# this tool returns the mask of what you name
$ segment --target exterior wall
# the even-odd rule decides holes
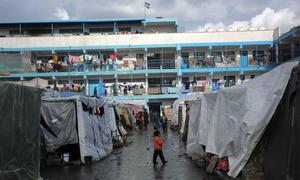
[[[165,25],[164,27],[164,25],[160,26],[154,25],[147,25],[146,28],[147,29],[146,32],[151,32],[166,33],[175,33],[176,31],[176,26],[169,26]]]
[[[172,33],[150,34],[142,34],[120,35],[93,35],[85,36],[81,35],[75,36],[71,36],[37,37],[9,37],[1,39],[0,44],[0,48],[13,48],[11,49],[20,48],[56,48],[63,47],[67,48],[71,46],[72,48],[79,47],[88,49],[90,47],[101,47],[105,48],[114,47],[123,47],[125,48],[139,46],[149,46],[154,45],[158,47],[160,46],[162,47],[166,45],[174,45],[175,47],[179,44],[190,46],[194,43],[198,46],[207,46],[211,43],[216,43],[220,45],[223,43],[231,43],[239,45],[239,43],[272,42],[273,40],[273,31],[249,31],[245,32],[222,32],[200,33]]]

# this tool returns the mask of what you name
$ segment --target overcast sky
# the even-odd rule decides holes
[[[234,28],[245,27],[259,27],[272,28],[281,27],[281,32],[285,32],[292,27],[300,24],[300,0],[147,0],[152,5],[147,12],[147,17],[173,17],[178,18],[179,26],[179,31],[202,31],[209,27],[214,28],[225,28],[230,26]],[[0,21],[16,21],[35,20],[58,19],[94,19],[117,18],[121,18],[144,17],[144,0],[51,0],[0,0]]]

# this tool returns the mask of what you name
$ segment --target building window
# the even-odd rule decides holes
[[[222,52],[220,51],[214,51],[212,52],[211,53],[212,59],[214,63],[222,63],[223,62],[222,57]]]
[[[253,61],[250,63],[253,65],[263,65],[264,59],[264,55],[265,57],[264,52],[265,51],[259,50],[257,51],[253,51]]]
[[[9,34],[12,35],[19,35],[20,34],[20,30],[9,30]],[[23,34],[23,30],[21,30],[21,34]]]
[[[223,58],[224,63],[235,63],[235,52],[233,51],[225,51],[224,54],[224,60]]]
[[[240,80],[243,81],[245,80],[245,75],[240,75]]]
[[[205,52],[195,52],[194,54],[196,67],[202,67],[204,65],[205,59]]]
[[[224,80],[225,82],[224,87],[230,87],[235,85],[235,76],[224,76]]]
[[[197,81],[205,81],[206,79],[206,77],[204,76],[200,76],[198,77],[194,77],[194,81],[196,82]]]
[[[61,29],[58,31],[62,34],[78,34],[83,33],[83,30],[81,29]]]
[[[119,27],[119,32],[131,32],[131,28],[129,27]]]
[[[112,33],[113,32],[113,28],[89,28],[89,32],[92,33]]]

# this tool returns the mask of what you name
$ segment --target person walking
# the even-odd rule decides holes
[[[146,108],[144,108],[144,113],[143,111],[144,117],[144,124],[146,130],[147,128],[147,127],[149,120],[149,116]]]
[[[152,116],[152,120],[154,125],[154,129],[157,130],[159,130],[159,127],[160,117],[157,111],[154,111],[153,115]]]
[[[159,156],[163,164],[167,163],[169,161],[166,161],[163,154],[162,147],[164,143],[160,136],[160,132],[156,130],[155,132],[154,130],[153,143],[154,147],[153,160],[153,164],[154,166],[158,164],[157,161],[157,156]]]
[[[167,122],[168,120],[166,114],[165,116],[165,111],[164,113],[163,111],[162,116],[163,130],[166,131],[167,131],[168,127]]]

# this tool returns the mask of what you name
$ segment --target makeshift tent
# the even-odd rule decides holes
[[[40,146],[40,115],[41,93],[38,89],[18,85],[4,82],[0,82],[0,153],[0,180],[35,180],[39,178]]]
[[[31,80],[19,81],[12,81],[9,83],[13,83],[21,85],[33,87],[40,88],[46,88],[48,85],[48,80],[40,78],[35,78]]]
[[[198,98],[198,100],[194,100],[189,103],[190,109],[189,123],[187,143],[186,148],[186,152],[191,156],[194,158],[201,157],[197,155],[203,155],[203,150],[201,145],[206,145],[207,143],[208,136],[207,131],[203,132],[203,129],[208,129],[210,126],[211,118],[213,114],[213,111],[217,97],[217,93],[202,93]]]
[[[264,166],[264,172],[266,180],[284,179],[300,179],[300,164],[299,166],[300,158],[300,142],[299,144],[300,136],[300,70],[300,66],[297,66],[293,71],[284,95],[270,123],[264,136],[268,139],[268,143],[266,148]]]
[[[173,106],[173,115],[171,124],[174,125],[178,126],[181,133],[183,133],[186,116],[186,108],[185,103],[186,101],[190,101],[195,100],[201,97],[203,93],[201,92],[197,92],[195,93],[191,93],[185,96],[174,101]],[[181,117],[178,116],[179,112],[179,108],[180,110]],[[181,122],[178,120],[181,119]]]
[[[133,127],[135,122],[135,119],[130,110],[129,107],[128,107],[125,105],[121,105],[123,104],[117,106],[118,116],[119,114],[120,118],[122,117],[125,119],[122,119],[126,121],[124,122],[123,122],[126,127]]]
[[[189,143],[194,143],[194,147],[206,146],[206,152],[218,155],[218,157],[223,157],[228,156],[229,166],[230,169],[227,175],[236,177],[245,165],[257,143],[262,135],[266,127],[270,121],[283,95],[288,83],[292,70],[297,64],[297,62],[289,62],[279,66],[268,72],[252,80],[237,86],[222,89],[217,92],[215,100],[212,98],[206,103],[202,103],[208,98],[201,98],[201,101],[198,101],[198,111],[192,110],[190,116],[193,120],[189,120],[189,130],[191,130],[197,126],[198,134],[193,132],[189,133],[188,138]],[[203,117],[201,113],[199,116],[195,113],[201,111],[207,112],[207,115]]]
[[[117,128],[115,115],[113,106],[110,106],[108,100],[103,98],[93,98],[82,96],[72,96],[74,97],[60,98],[49,98],[43,99],[41,111],[44,123],[44,126],[42,123],[42,132],[45,138],[45,143],[47,152],[50,152],[58,148],[63,145],[70,144],[79,144],[81,162],[85,164],[85,157],[92,157],[93,162],[99,160],[111,153],[113,147],[112,140],[112,134],[120,135]]]

